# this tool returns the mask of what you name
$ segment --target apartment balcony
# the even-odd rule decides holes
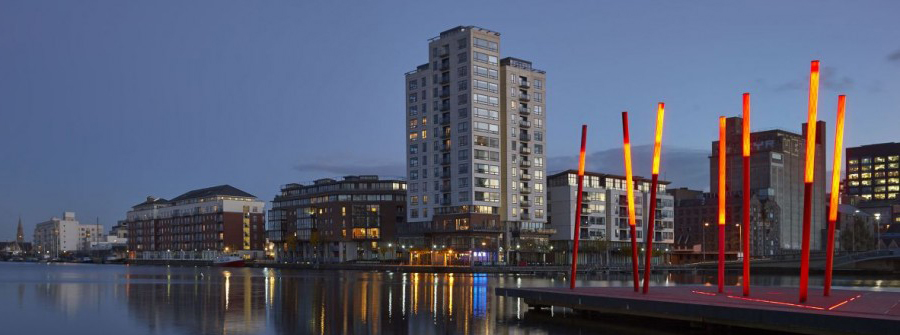
[[[519,191],[522,194],[530,194],[531,192],[531,188],[529,187],[521,187]]]
[[[526,81],[520,81],[519,86],[521,88],[527,89],[531,87],[530,82]]]
[[[531,148],[522,146],[524,147],[520,147],[520,153],[524,155],[528,155],[532,153]]]
[[[449,158],[444,158],[442,159],[441,160],[441,165],[450,165],[451,163],[451,159]]]
[[[445,48],[442,48],[438,49],[438,57],[448,57],[450,52],[449,53],[449,49]]]
[[[443,77],[441,78],[439,83],[442,84],[448,84],[450,83],[450,79],[448,75],[447,77]]]
[[[520,93],[519,96],[519,100],[525,102],[530,101],[530,95],[526,93]]]
[[[451,206],[451,201],[448,199],[442,199],[439,203],[440,206]]]
[[[523,200],[524,201],[520,201],[519,204],[522,207],[531,207],[532,204],[531,201]]]
[[[530,110],[526,107],[519,107],[518,109],[518,113],[522,115],[528,115],[530,114]]]
[[[521,214],[520,215],[520,219],[523,220],[531,220],[531,215],[528,213],[523,213]]]
[[[440,137],[442,139],[450,139],[451,137],[451,133],[449,132],[443,132]]]
[[[531,175],[523,173],[524,174],[520,174],[520,180],[524,181],[528,181],[532,179]]]
[[[522,133],[524,134],[520,134],[519,139],[521,141],[527,142],[532,140],[532,139],[531,135]]]
[[[519,126],[522,128],[531,128],[531,122],[529,121],[520,120],[519,122]]]
[[[441,147],[441,151],[444,152],[450,152],[452,149],[453,148],[449,145],[444,145]]]
[[[449,126],[451,123],[451,119],[448,117],[443,117],[442,119],[441,117],[439,124],[445,126]]]
[[[441,173],[440,178],[445,179],[447,179],[451,178],[451,173],[449,171],[445,171]]]
[[[443,104],[439,107],[440,111],[449,111],[450,109],[450,105],[448,104]]]
[[[438,95],[442,98],[446,98],[450,96],[451,94],[450,90],[449,89],[447,90],[441,90],[440,94]]]
[[[446,185],[441,185],[440,190],[442,192],[450,192],[451,190],[451,186],[448,184],[444,184]]]
[[[530,160],[522,159],[524,160],[520,160],[520,167],[525,167],[525,168],[533,166],[532,165]]]
[[[450,67],[449,63],[445,63],[447,64],[441,64],[439,68],[441,72],[442,71],[447,71],[451,68]]]

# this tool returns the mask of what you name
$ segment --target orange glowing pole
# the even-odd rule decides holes
[[[633,283],[635,292],[638,292],[639,288],[638,257],[636,239],[636,225],[635,212],[634,191],[631,158],[631,150],[629,137],[628,118],[627,110],[622,112],[623,132],[624,139],[623,144],[624,160],[626,175],[627,198],[630,232],[631,237],[632,255]]]
[[[750,161],[750,93],[743,93],[742,138],[743,179],[743,225],[742,230],[743,274],[742,287],[744,296],[749,296],[750,292],[750,209],[750,183],[749,179]]]
[[[819,77],[819,61],[814,59],[811,63],[808,110],[808,114],[805,165],[804,184],[804,205],[801,248],[801,266],[799,294],[800,302],[806,302],[807,298],[809,267],[811,206],[812,190],[812,185],[814,177],[815,147],[817,135],[816,127]]]
[[[726,185],[726,155],[727,151],[726,144],[726,118],[720,115],[719,122],[719,142],[718,161],[719,165],[718,186],[718,293],[724,293],[724,283],[725,239],[724,231],[725,225]]]
[[[833,265],[834,241],[835,226],[837,218],[839,193],[842,147],[844,128],[844,120],[846,97],[845,95],[839,95],[838,100],[838,107],[836,125],[835,141],[833,159],[833,170],[827,232],[826,268],[825,272],[824,289],[824,296],[830,296]]]
[[[583,196],[582,196],[585,165],[586,137],[587,129],[587,125],[582,125],[581,147],[579,155],[579,163],[577,185],[577,199],[575,211],[575,217],[574,236],[571,272],[570,289],[574,289],[576,281],[578,252],[580,233],[580,220],[582,209]]]
[[[652,245],[654,234],[655,216],[658,181],[662,136],[664,116],[664,110],[665,106],[663,102],[659,102],[657,110],[656,127],[652,166],[652,178],[650,196],[650,201],[647,225],[647,230],[645,236],[645,267],[643,287],[643,294],[648,293],[649,287],[649,282],[651,270],[652,250]]]

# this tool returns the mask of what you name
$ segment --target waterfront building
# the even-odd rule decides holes
[[[893,234],[898,232],[890,231],[892,226],[900,230],[900,185],[900,143],[890,142],[846,148],[846,166],[845,195],[846,203],[852,204],[861,210],[874,215],[878,229],[878,235]],[[884,241],[887,248],[895,237],[891,237]]]
[[[876,220],[874,215],[852,205],[846,204],[839,204],[836,224],[835,241],[835,250],[849,251],[853,252],[874,250],[878,246],[879,240],[878,231],[876,231]],[[890,245],[892,241],[889,234],[882,234],[882,236],[887,241],[886,245]]]
[[[631,251],[627,196],[626,178],[623,176],[585,171],[584,175],[580,230],[579,237],[579,263],[607,264],[606,259],[613,264],[622,264],[631,262]],[[565,255],[572,251],[577,194],[577,170],[567,170],[548,177],[548,189],[550,217],[549,222],[554,231],[551,237],[555,262],[559,264],[571,263],[571,254],[567,260]],[[673,197],[666,193],[666,188],[671,182],[659,180],[653,241],[654,263],[668,262],[668,256],[675,238],[674,206]],[[635,190],[636,238],[643,246],[649,212],[651,180],[637,176],[633,178]]]
[[[409,248],[414,263],[431,264],[517,263],[541,260],[549,249],[549,229],[546,223],[545,185],[546,103],[546,72],[534,68],[529,61],[510,57],[500,58],[500,33],[473,26],[459,26],[442,32],[428,41],[428,61],[405,75],[406,105],[404,123],[406,142],[405,150],[408,182],[407,215],[408,223],[401,227],[401,244]]]
[[[170,200],[148,196],[145,201],[132,207],[127,213],[127,219],[121,223],[127,226],[129,257],[140,259],[213,259],[221,253],[237,253],[250,255],[254,257],[262,257],[265,238],[265,203],[248,193],[229,185],[221,185],[208,188],[192,190]]]
[[[74,212],[64,212],[63,217],[61,218],[54,217],[49,220],[37,224],[34,230],[34,238],[33,242],[36,253],[46,256],[58,256],[65,253],[74,252],[85,251],[89,250],[90,243],[101,240],[103,235],[103,227],[98,224],[80,224],[76,218]]]
[[[675,239],[672,262],[678,264],[717,260],[718,254],[718,197],[712,194],[684,188],[670,189],[669,193],[674,196],[675,212],[674,218],[675,226]],[[753,195],[750,200],[750,246],[752,259],[770,257],[779,253],[779,231],[781,209],[773,198]],[[727,261],[742,258],[742,226],[743,200],[742,195],[732,195],[726,199],[726,235],[725,254]]]
[[[286,262],[308,262],[333,263],[362,260],[367,261],[398,259],[402,251],[397,238],[397,226],[405,222],[406,182],[401,180],[385,180],[366,175],[360,176],[346,176],[342,180],[320,179],[309,185],[294,183],[282,186],[279,194],[274,197],[268,219],[267,236],[274,246],[276,260]]]
[[[750,183],[751,193],[761,199],[773,199],[780,210],[778,230],[778,245],[775,253],[800,250],[801,246],[804,192],[804,181],[806,134],[806,124],[802,124],[803,134],[798,134],[779,129],[751,132]],[[826,123],[818,120],[817,127],[813,190],[810,245],[812,250],[823,250],[825,246],[821,232],[825,231],[826,225],[825,171],[826,133]],[[726,120],[726,142],[727,146],[726,167],[726,192],[731,196],[743,194],[742,170],[743,162],[741,153],[742,117],[731,117]],[[712,142],[711,154],[709,158],[710,170],[710,190],[718,190],[718,140]],[[731,225],[742,223],[742,216],[738,215],[726,222]],[[737,197],[733,202],[742,202],[741,197]]]

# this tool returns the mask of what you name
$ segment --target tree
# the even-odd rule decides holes
[[[875,238],[873,232],[870,228],[870,225],[866,224],[862,218],[858,217],[854,217],[853,223],[841,228],[840,242],[842,247],[845,251],[865,251],[874,249],[875,243]]]

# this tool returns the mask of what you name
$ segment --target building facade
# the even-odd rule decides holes
[[[265,238],[265,203],[248,193],[229,185],[221,185],[213,187],[189,191],[171,200],[149,196],[145,201],[132,207],[124,223],[127,229],[129,257],[141,259],[187,259],[210,260],[222,253],[233,253],[252,254],[256,257],[263,251]]]
[[[845,193],[843,198],[849,200],[845,202],[873,215],[876,221],[879,236],[897,233],[896,229],[900,228],[900,184],[900,143],[891,142],[846,148],[846,168]],[[893,239],[885,244],[890,245]],[[895,227],[892,231],[891,225]]]
[[[579,241],[579,263],[606,264],[606,259],[611,264],[631,263],[630,225],[629,227],[626,178],[622,176],[590,172],[585,172],[584,178]],[[549,193],[550,226],[555,230],[552,237],[555,254],[571,252],[574,235],[574,226],[577,201],[577,170],[567,170],[548,177]],[[674,208],[673,197],[665,192],[669,181],[659,181],[653,241],[654,262],[668,262],[667,254],[671,251],[675,236]],[[633,180],[635,189],[636,239],[643,246],[647,229],[649,211],[651,180],[635,176]],[[571,259],[558,259],[555,263],[571,263]]]
[[[402,251],[397,239],[397,226],[405,223],[406,182],[401,180],[383,180],[375,176],[346,176],[342,180],[326,179],[315,180],[310,186],[294,183],[283,186],[272,202],[272,208],[269,212],[267,231],[269,241],[274,244],[276,261],[284,262],[302,262],[335,263],[360,260],[369,261],[389,261],[401,258]]]
[[[47,221],[43,222],[37,224],[34,231],[34,250],[39,254],[44,256],[55,257],[68,253],[72,253],[89,250],[91,242],[103,240],[103,227],[98,224],[80,224],[75,217],[75,212],[64,212],[63,217],[61,218],[54,217]]]
[[[529,61],[509,57],[500,59],[500,33],[473,26],[459,26],[443,32],[428,42],[428,62],[405,74],[406,102],[405,128],[408,184],[407,213],[408,224],[402,227],[402,243],[411,251],[413,262],[432,264],[515,263],[538,256],[548,250],[545,195],[546,80],[544,71],[535,69]]]
[[[776,253],[797,251],[801,249],[804,194],[804,180],[806,136],[806,125],[802,124],[803,131],[802,135],[782,130],[769,130],[750,133],[751,148],[750,167],[750,186],[752,194],[762,199],[774,200],[781,212],[778,216],[780,220],[778,235],[779,244]],[[817,129],[814,169],[814,180],[811,204],[812,208],[810,245],[812,250],[823,250],[825,245],[820,233],[826,229],[825,167],[826,137],[826,123],[818,120]],[[731,117],[726,120],[726,191],[730,196],[743,194],[742,170],[743,166],[741,145],[742,117]],[[718,190],[718,140],[712,142],[710,161],[710,190]],[[741,222],[741,215],[726,223],[733,225]]]
[[[718,254],[718,197],[709,193],[681,188],[668,191],[674,196],[675,210],[675,240],[672,261],[678,264],[717,260]],[[778,254],[780,233],[779,227],[781,210],[773,198],[761,198],[755,195],[750,200],[750,249],[752,258],[765,258]],[[726,259],[733,260],[743,257],[742,250],[743,198],[740,194],[726,198],[726,242],[725,247]]]

